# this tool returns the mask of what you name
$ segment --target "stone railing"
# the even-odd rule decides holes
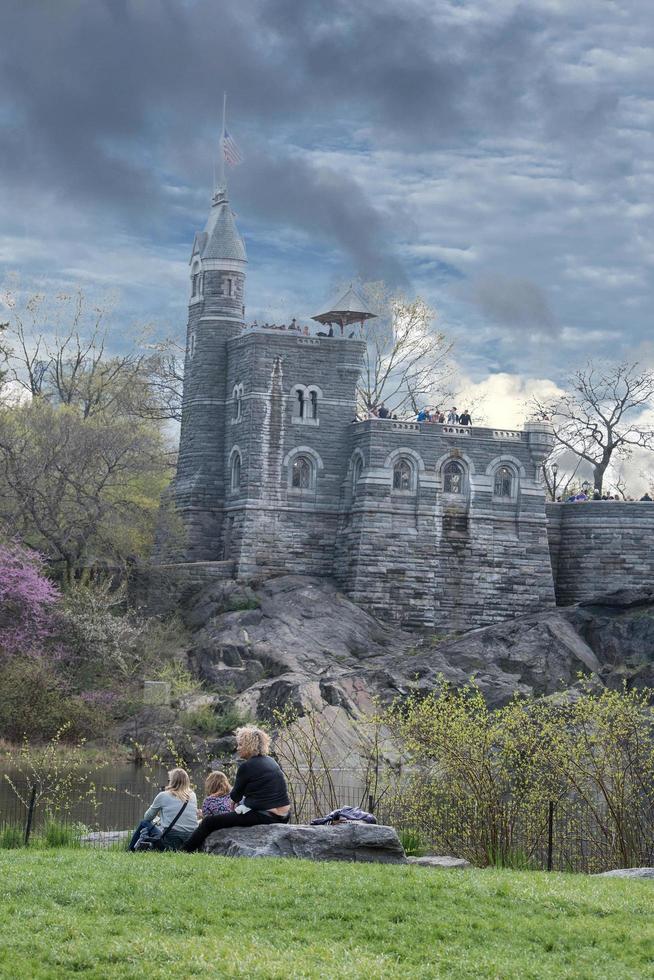
[[[529,433],[522,430],[510,430],[476,426],[464,426],[445,423],[421,422],[402,420],[382,419],[373,417],[352,423],[358,426],[369,425],[382,428],[382,430],[408,431],[426,434],[432,432],[455,438],[468,438],[491,439],[498,441],[519,442],[529,440]]]
[[[509,440],[515,440],[519,441],[523,439],[525,433],[515,430],[500,430],[494,429],[492,434],[494,439]]]

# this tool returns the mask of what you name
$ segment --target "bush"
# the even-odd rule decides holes
[[[31,739],[46,740],[53,737],[65,724],[66,728],[66,740],[89,737],[96,737],[106,731],[109,716],[106,706],[67,693],[62,680],[56,674],[54,668],[39,660],[27,659],[16,659],[3,666],[0,678],[0,735],[12,741],[19,741],[26,736]]]
[[[424,698],[413,695],[395,702],[385,717],[410,763],[408,784],[402,789],[403,807],[410,825],[436,829],[445,846],[456,848],[475,863],[514,868],[531,868],[547,834],[549,804],[581,808],[567,823],[566,833],[586,839],[588,868],[626,867],[650,864],[654,826],[654,714],[650,706],[653,691],[597,691],[583,685],[575,698],[517,698],[498,710],[490,710],[474,684],[458,690],[444,683]]]
[[[71,825],[57,821],[53,819],[49,819],[46,823],[40,838],[43,845],[50,848],[73,847],[80,846],[79,835],[78,829]]]
[[[407,856],[423,856],[428,850],[427,844],[423,836],[418,830],[411,828],[406,828],[399,832],[400,840]]]
[[[220,711],[216,711],[209,705],[204,705],[196,709],[185,712],[180,717],[180,721],[184,727],[193,732],[208,736],[221,736],[230,734],[238,727],[247,722],[235,707],[230,706]]]
[[[24,828],[18,824],[6,824],[0,832],[0,849],[16,849],[23,846],[24,838]]]

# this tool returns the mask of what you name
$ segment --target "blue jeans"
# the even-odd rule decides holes
[[[179,831],[174,827],[163,839],[164,850],[175,851],[181,848],[190,836],[191,831]],[[140,836],[141,832],[145,827],[149,830],[155,825],[153,821],[142,820],[136,829],[131,839],[128,849],[131,851],[135,851],[135,846]]]
[[[142,820],[137,827],[132,837],[128,848],[130,851],[134,851],[135,845],[139,838],[142,830],[146,828],[151,829],[154,825],[153,821],[147,820]]]

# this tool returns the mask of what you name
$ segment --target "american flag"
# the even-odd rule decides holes
[[[231,166],[235,166],[239,164],[243,161],[243,157],[239,147],[226,129],[225,128],[223,138],[223,147],[224,157],[227,163]]]

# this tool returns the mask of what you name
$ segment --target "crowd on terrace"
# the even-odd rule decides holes
[[[439,408],[425,407],[408,419],[402,421],[409,421],[468,426],[472,425],[472,419],[470,413],[467,409],[459,415],[454,405],[446,414]],[[383,402],[372,405],[368,410],[364,412],[362,418],[359,414],[351,421],[355,422],[364,421],[369,419],[398,420],[397,414],[390,411]]]

